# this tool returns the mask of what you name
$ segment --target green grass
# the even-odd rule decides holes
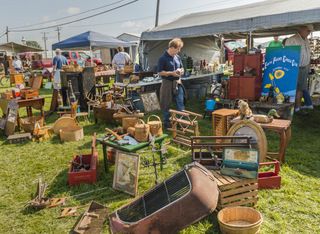
[[[132,197],[112,189],[113,165],[108,174],[103,171],[102,147],[98,144],[99,158],[98,183],[91,185],[84,185],[73,187],[67,186],[67,169],[72,156],[80,151],[84,153],[90,151],[91,135],[95,132],[101,135],[107,125],[89,123],[84,125],[85,138],[79,142],[65,143],[61,144],[56,136],[45,142],[30,142],[19,145],[10,145],[5,142],[5,138],[2,133],[0,137],[0,233],[66,233],[70,231],[77,219],[76,217],[57,219],[61,208],[54,208],[37,211],[29,209],[24,206],[30,198],[30,194],[35,193],[36,181],[40,177],[49,184],[47,195],[51,197],[67,197],[98,189],[106,188],[80,197],[70,197],[67,201],[68,206],[87,205],[92,199],[107,206],[111,211],[131,201]],[[307,117],[295,116],[292,127],[292,139],[287,149],[286,162],[281,168],[282,186],[280,190],[269,190],[259,191],[259,198],[257,209],[262,213],[264,220],[261,233],[320,233],[319,221],[320,217],[320,162],[319,158],[320,146],[320,130],[319,126],[320,110],[318,108]],[[164,166],[164,170],[159,172],[159,180],[163,180],[175,172],[179,171],[185,164],[191,161],[190,154],[186,148],[179,148],[175,145],[169,146],[168,163]],[[218,228],[214,214],[185,229],[180,233],[216,233]],[[139,195],[151,188],[154,184],[153,169],[140,166],[139,185]],[[211,122],[207,119],[200,121],[200,128],[202,135],[210,135],[212,131]],[[188,109],[202,114],[204,104],[199,102],[188,103]],[[48,110],[50,105],[51,91],[42,90],[41,94],[46,97],[45,110]],[[271,135],[267,137],[271,148],[276,148],[278,142],[276,136]],[[45,120],[48,125],[52,124],[58,116],[54,115]],[[104,233],[108,233],[108,224],[104,228]],[[151,157],[147,153],[141,157]],[[80,212],[86,208],[82,207]],[[3,87],[0,91],[6,90]]]

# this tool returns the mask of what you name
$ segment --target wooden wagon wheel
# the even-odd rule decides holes
[[[263,130],[259,125],[253,121],[249,120],[242,120],[240,121],[235,123],[229,130],[227,134],[227,136],[241,136],[246,135],[251,137],[251,141],[253,145],[256,145],[256,147],[259,151],[259,162],[263,162],[266,158],[267,154],[267,139]]]

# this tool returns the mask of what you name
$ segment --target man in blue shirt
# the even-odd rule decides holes
[[[61,83],[60,72],[62,68],[63,65],[67,65],[68,63],[66,58],[62,55],[61,56],[61,51],[60,49],[56,49],[55,52],[56,52],[56,56],[53,59],[53,70],[54,80],[53,85],[54,89],[59,90],[61,89]]]
[[[184,89],[182,85],[181,79],[180,79],[184,72],[182,63],[180,58],[178,54],[183,46],[183,41],[179,38],[174,38],[169,42],[168,49],[164,53],[159,59],[158,64],[158,72],[162,79],[162,82],[160,90],[160,106],[163,112],[164,122],[164,127],[166,128],[170,127],[170,123],[169,116],[170,118],[169,109],[174,96],[176,103],[178,111],[182,111],[185,109],[184,102],[184,95],[185,97]]]

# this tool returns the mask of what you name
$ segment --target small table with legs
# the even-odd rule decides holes
[[[135,152],[146,147],[150,145],[150,142],[142,142],[136,145],[120,145],[115,142],[108,140],[103,139],[105,138],[98,138],[97,141],[98,142],[102,144],[103,150],[104,163],[105,171],[108,172],[108,165],[107,152],[107,148],[108,146],[114,148],[114,149],[123,151],[128,152]],[[155,139],[155,143],[159,143],[161,147],[163,140],[168,136],[167,134],[163,134]],[[164,163],[162,152],[160,150],[160,164],[161,170]]]
[[[279,119],[275,119],[270,123],[260,123],[260,126],[265,130],[269,130],[278,133],[280,137],[280,141],[279,150],[278,152],[268,152],[268,155],[277,157],[281,163],[285,163],[285,154],[287,146],[291,138],[291,121],[289,120]]]

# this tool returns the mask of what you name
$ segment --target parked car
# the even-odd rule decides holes
[[[63,50],[62,55],[66,57],[68,61],[68,63],[72,62],[76,64],[78,63],[79,59],[81,59],[87,62],[91,63],[91,57],[89,55],[82,51],[64,51]],[[98,58],[93,58],[93,63],[97,64],[95,65],[100,65],[102,64],[102,60]]]

